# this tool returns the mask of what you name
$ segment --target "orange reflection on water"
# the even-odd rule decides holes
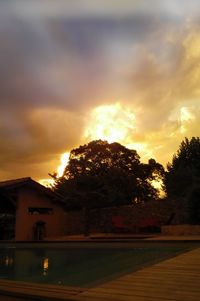
[[[5,264],[5,266],[12,266],[14,261],[12,257],[6,256],[4,260]]]
[[[49,259],[48,258],[44,258],[43,263],[43,274],[45,277],[48,273],[49,265]]]

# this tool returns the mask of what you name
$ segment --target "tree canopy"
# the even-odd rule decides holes
[[[104,173],[109,170],[113,168],[119,168],[129,173],[134,170],[139,163],[139,156],[135,150],[130,150],[118,143],[113,143],[109,144],[108,142],[100,140],[96,140],[72,150],[70,153],[70,158],[69,163],[66,167],[64,176],[71,179],[76,177],[80,175],[97,175]]]
[[[106,141],[96,140],[72,150],[70,154],[69,162],[65,169],[63,177],[58,178],[54,177],[55,181],[54,189],[61,194],[65,196],[69,206],[79,207],[86,206],[94,207],[115,206],[125,204],[130,204],[134,202],[144,202],[149,200],[158,198],[158,191],[152,185],[151,181],[159,176],[163,175],[164,170],[162,166],[153,159],[149,160],[149,164],[140,163],[140,158],[135,150],[131,150],[120,144],[115,142],[110,144]]]
[[[200,192],[200,137],[193,137],[189,140],[190,139],[186,138],[182,141],[176,154],[173,156],[172,163],[168,164],[166,176],[165,181],[167,195],[172,199],[183,200],[187,200],[188,207],[188,211],[190,211],[191,223],[200,223],[200,198],[199,200]]]
[[[175,197],[179,197],[186,196],[189,192],[195,186],[199,186],[200,182],[200,137],[192,137],[190,141],[187,137],[182,141],[176,154],[173,155],[172,163],[169,163],[167,167],[166,182],[166,189],[169,196]]]

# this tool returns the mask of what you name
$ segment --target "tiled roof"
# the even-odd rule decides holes
[[[7,187],[12,186],[18,184],[23,184],[28,182],[33,179],[29,178],[31,177],[24,177],[26,178],[15,179],[11,180],[3,181],[0,182],[0,188],[3,187]]]
[[[54,192],[50,189],[31,179],[31,177],[24,177],[26,178],[22,178],[10,180],[0,182],[0,189],[11,190],[26,185],[30,185],[34,188],[49,196],[53,200],[56,202],[63,203],[61,204],[66,203],[63,201],[63,197],[58,194]]]

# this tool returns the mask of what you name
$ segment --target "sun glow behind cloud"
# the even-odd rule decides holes
[[[147,143],[141,143],[134,140],[134,135],[138,132],[137,124],[137,120],[136,115],[131,108],[121,104],[118,102],[113,104],[97,106],[88,115],[86,124],[82,139],[82,143],[86,143],[90,141],[99,139],[108,141],[109,143],[116,142],[120,143],[131,149],[135,149],[140,154],[142,154],[142,158],[147,160],[153,155],[152,150],[149,149]],[[70,152],[66,152],[60,155],[60,163],[58,167],[56,172],[58,178],[62,176],[67,165],[69,161]],[[52,184],[52,180],[41,180],[41,183],[48,186]]]
[[[57,177],[61,177],[63,175],[65,168],[67,165],[69,161],[69,159],[70,153],[68,152],[64,153],[61,155],[60,161],[60,164],[57,169]]]
[[[155,154],[163,146],[154,146],[150,143],[152,138],[151,135],[143,142],[138,142],[136,138],[139,131],[139,128],[137,120],[137,115],[131,107],[132,106],[123,105],[119,102],[107,105],[101,105],[93,108],[87,116],[87,119],[81,140],[82,145],[90,141],[99,139],[108,141],[109,143],[118,142],[131,149],[135,149],[141,157],[141,161],[145,162],[152,158],[156,157]],[[175,111],[170,118],[172,121],[176,121],[178,123],[178,127],[171,131],[170,136],[173,137],[179,135],[185,134],[192,122],[196,119],[192,109],[192,107],[184,106]],[[56,170],[57,178],[62,177],[65,169],[69,161],[70,152],[68,151],[60,155],[60,163]],[[52,179],[44,179],[39,182],[46,186],[52,185],[55,181]],[[155,181],[154,186],[159,189],[161,184],[159,181]]]
[[[152,156],[152,151],[148,149],[148,144],[136,141],[135,137],[138,131],[137,118],[136,114],[132,108],[126,105],[123,105],[119,102],[112,104],[99,106],[95,108],[90,112],[89,116],[89,120],[85,129],[84,136],[84,140],[89,141],[99,139],[108,141],[109,143],[116,142],[120,143],[131,149],[136,149],[142,156],[144,160],[146,156],[147,157]]]
[[[187,127],[188,123],[192,122],[191,121],[195,119],[195,116],[191,113],[189,108],[186,107],[182,107],[180,111],[180,119],[181,125],[180,129],[181,133],[185,133],[187,131]]]
[[[126,106],[122,106],[118,101],[117,103],[106,105],[102,105],[94,108],[87,117],[87,121],[84,133],[82,138],[82,142],[85,143],[94,140],[99,139],[108,141],[110,143],[114,142],[118,142],[130,148],[135,149],[140,152],[147,152],[147,144],[143,143],[134,143],[133,140],[134,134],[137,130],[136,121],[136,117],[132,110]],[[60,162],[56,172],[58,178],[63,176],[65,168],[69,161],[70,152],[61,153]],[[52,180],[48,181],[47,179],[39,181],[43,184],[48,186],[52,184]]]
[[[61,154],[60,159],[60,163],[58,167],[57,166],[56,177],[58,178],[62,177],[64,173],[66,167],[69,161],[70,152],[66,152],[66,153]],[[43,179],[39,180],[39,183],[47,187],[49,187],[53,185],[55,181],[54,179]]]
[[[91,111],[88,123],[85,130],[84,137],[87,140],[92,140],[97,139],[106,140],[110,143],[115,142],[125,142],[125,140],[130,140],[129,135],[134,132],[136,128],[135,123],[135,117],[134,113],[127,108],[123,107],[120,103],[109,105],[103,105],[96,108]]]

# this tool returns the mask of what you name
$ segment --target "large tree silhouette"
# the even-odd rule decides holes
[[[70,154],[69,162],[65,169],[64,175],[60,178],[55,178],[54,190],[65,196],[67,205],[75,208],[90,207],[94,207],[115,206],[125,204],[130,204],[136,202],[143,202],[158,198],[158,191],[152,186],[151,181],[157,177],[163,174],[164,170],[162,165],[158,164],[155,160],[151,159],[148,164],[140,163],[140,158],[136,151],[127,148],[118,143],[112,143],[110,144],[106,141],[96,140],[72,150]]]

